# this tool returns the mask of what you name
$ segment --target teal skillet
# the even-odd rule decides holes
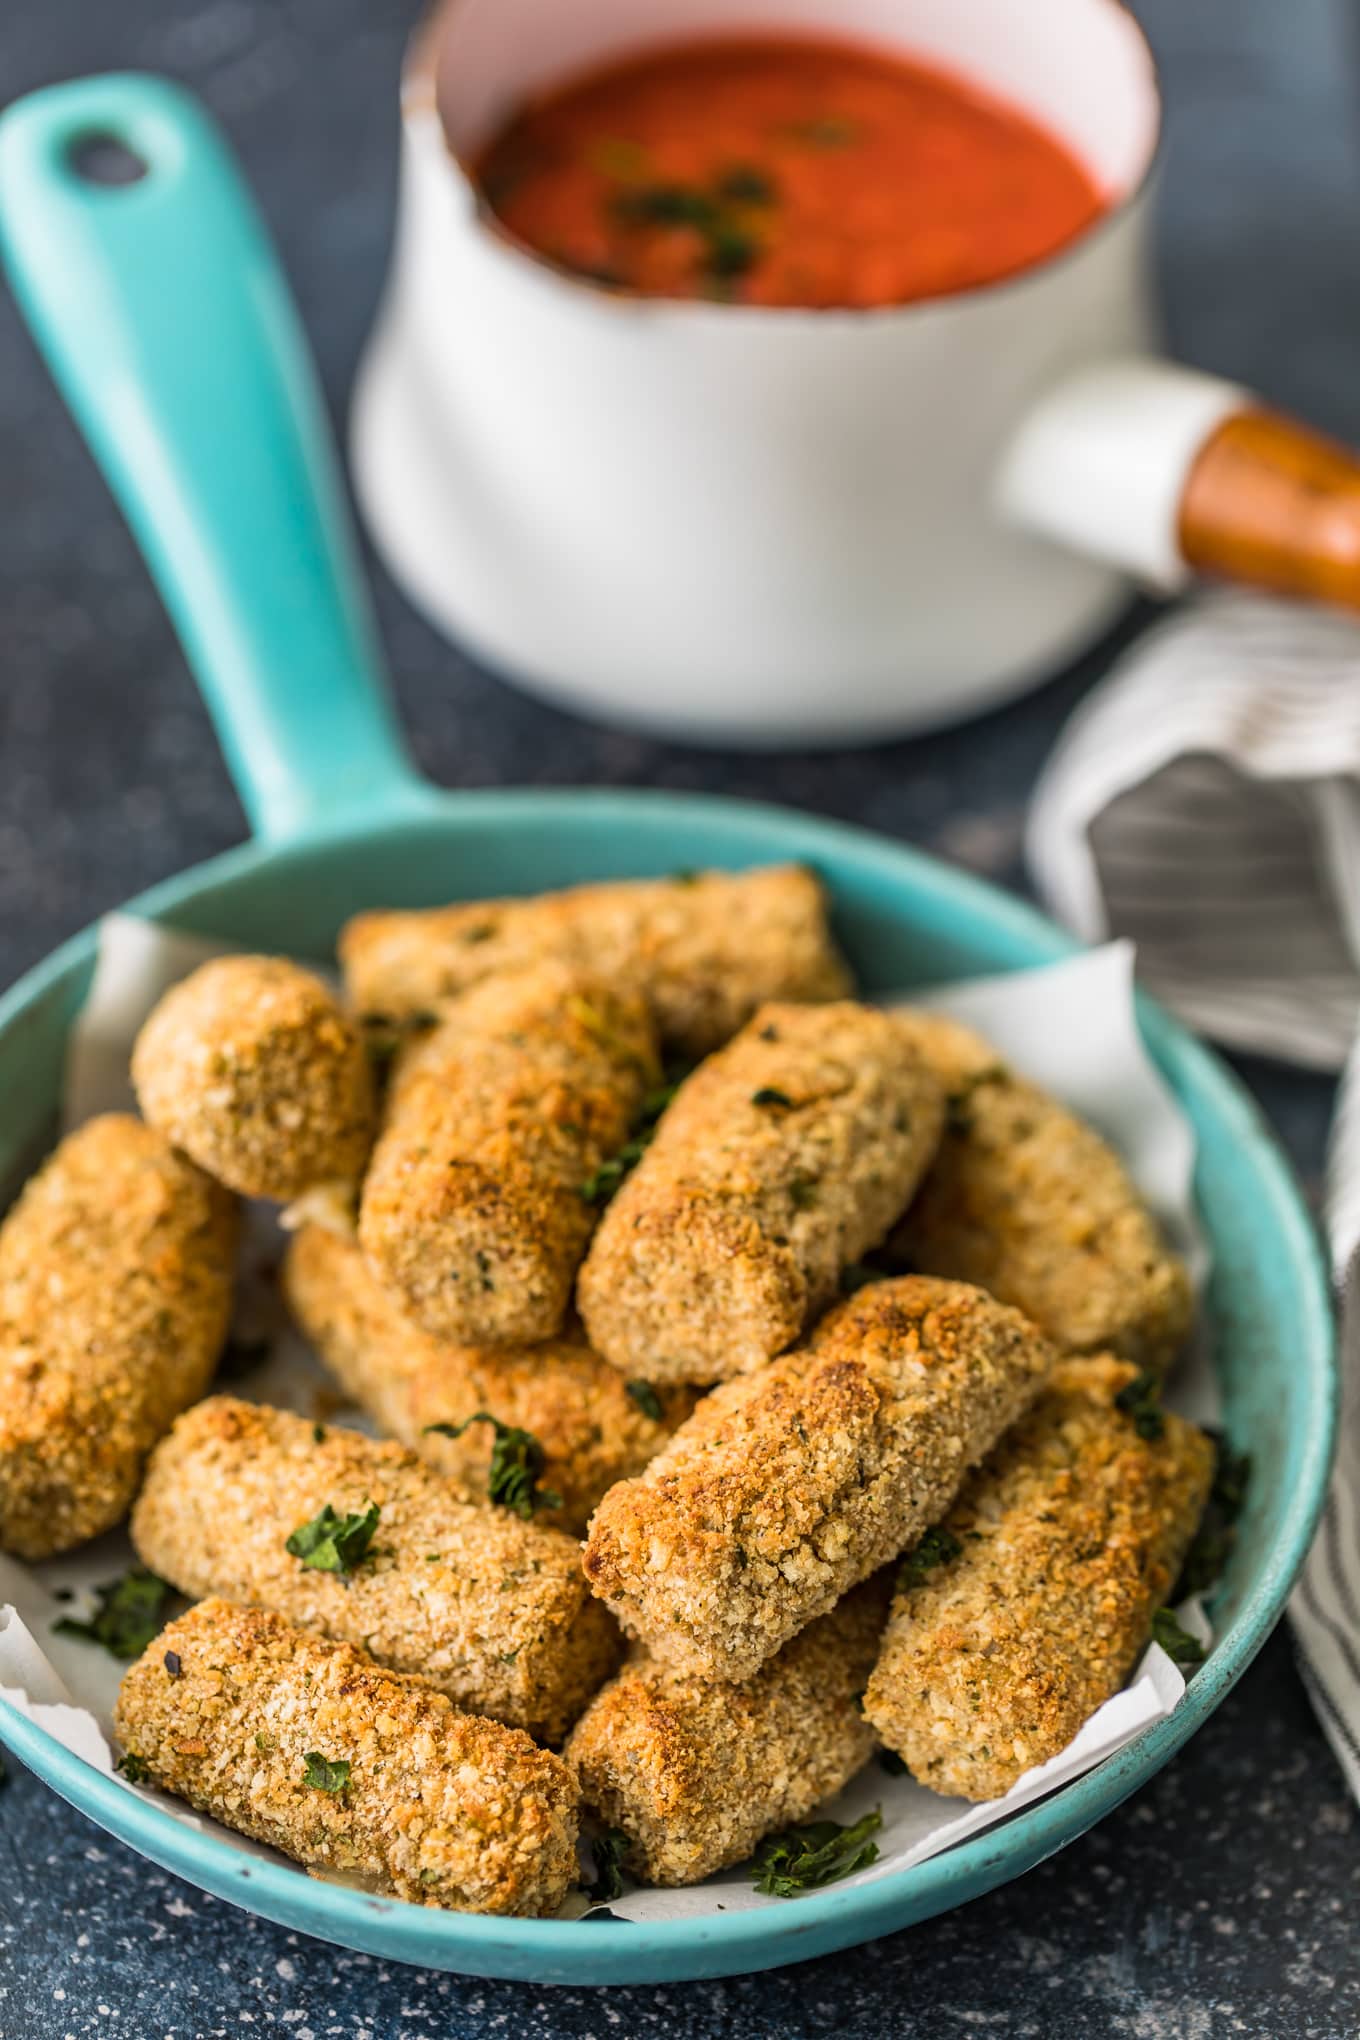
[[[802,858],[820,870],[834,898],[838,930],[869,991],[1031,966],[1069,953],[1069,939],[1021,903],[887,840],[785,811],[712,799],[593,791],[440,793],[416,776],[395,724],[306,343],[262,228],[220,138],[188,97],[156,79],[118,75],[53,88],[13,105],[0,120],[0,234],[13,286],[51,368],[125,512],[177,625],[255,832],[251,842],[132,901],[131,911],[251,947],[324,957],[351,911],[538,890],[582,880]],[[1215,1258],[1209,1302],[1229,1433],[1257,1469],[1240,1536],[1215,1612],[1218,1642],[1176,1713],[1098,1769],[998,1829],[918,1867],[767,1908],[645,1925],[490,1919],[419,1907],[334,1886],[181,1826],[0,1702],[0,1734],[44,1780],[105,1829],[195,1885],[297,1930],[389,1959],[535,1983],[653,1983],[754,1971],[856,1944],[956,1906],[1025,1871],[1103,1817],[1187,1742],[1250,1662],[1279,1617],[1319,1515],[1329,1465],[1336,1389],[1329,1295],[1312,1228],[1275,1146],[1236,1080],[1159,1009],[1142,1003],[1144,1037],[1195,1126],[1198,1202]],[[0,1000],[0,1186],[13,1187],[52,1139],[66,1037],[90,981],[96,936],[86,930]],[[144,173],[133,183],[91,183],[79,166],[111,141],[133,151]]]

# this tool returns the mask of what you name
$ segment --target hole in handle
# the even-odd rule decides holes
[[[75,137],[67,148],[67,161],[72,172],[82,181],[104,187],[125,187],[141,181],[149,172],[149,165],[145,158],[114,133],[104,130],[90,130]]]

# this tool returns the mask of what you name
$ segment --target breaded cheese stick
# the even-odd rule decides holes
[[[644,1000],[553,962],[517,976],[489,981],[473,990],[437,1029],[399,1062],[360,1201],[359,1238],[371,1266],[428,1333],[465,1344],[517,1342],[551,1338],[561,1331],[574,1279],[595,1219],[584,1189],[595,1170],[625,1143],[630,1125],[659,1072],[653,1029]]]
[[[985,1456],[1038,1392],[1054,1361],[1052,1347],[1021,1314],[962,1284],[911,1277],[869,1285],[825,1317],[808,1342],[759,1372],[713,1390],[641,1475],[610,1490],[592,1520],[583,1560],[593,1589],[654,1655],[704,1679],[746,1680],[793,1635],[941,1518],[969,1468]]]
[[[230,1314],[237,1217],[234,1199],[173,1149],[161,1134],[128,1115],[107,1115],[88,1122],[66,1138],[24,1191],[0,1228],[0,1547],[32,1561],[69,1550],[117,1524],[134,1499],[147,1453],[183,1408],[205,1390],[225,1337]]]
[[[577,1791],[569,1766],[521,1731],[456,1711],[449,1699],[421,1679],[384,1670],[357,1648],[310,1635],[269,1612],[210,1599],[167,1626],[122,1678],[114,1729],[137,1774],[232,1828],[323,1872],[348,1873],[419,1904],[518,1916],[552,1913],[576,1879]]]
[[[619,1659],[619,1638],[604,1609],[587,1598],[576,1544],[561,1534],[476,1502],[402,1447],[227,1397],[213,1397],[184,1414],[154,1455],[131,1524],[134,1546],[151,1570],[191,1596],[214,1595],[267,1609],[336,1640],[360,1643],[379,1664],[419,1673],[465,1708],[522,1727],[547,1742],[560,1739]],[[336,1570],[337,1547],[324,1544],[310,1562],[288,1550],[288,1540],[329,1508],[335,1521],[361,1520],[374,1505],[378,1518],[339,1543],[345,1570]]]
[[[368,1057],[359,1033],[319,977],[277,956],[238,955],[207,962],[164,995],[143,1026],[134,1045],[131,1075],[144,1116],[212,1176],[244,1195],[289,1200],[320,1183],[357,1178],[375,1133],[373,1087]]]
[[[944,1521],[945,1555],[897,1593],[864,1708],[882,1738],[925,1786],[980,1801],[1001,1796],[1029,1769],[1062,1751],[1099,1706],[1119,1690],[1148,1638],[1153,1615],[1175,1582],[1207,1498],[1213,1475],[1213,1444],[1202,1432],[1168,1411],[1160,1438],[1143,1438],[1114,1399],[1139,1373],[1132,1364],[1108,1355],[1063,1363],[1034,1407],[968,1483]]]
[[[890,1596],[890,1577],[882,1573],[853,1590],[832,1611],[812,1622],[744,1684],[704,1682],[644,1657],[630,1663],[595,1697],[563,1752],[576,1769],[584,1802],[629,1839],[622,1860],[637,1877],[657,1885],[687,1885],[746,1858],[762,1837],[802,1818],[842,1788],[870,1757],[875,1739],[860,1710],[860,1696],[875,1658]]]
[[[639,983],[653,1001],[660,1036],[669,1051],[696,1060],[727,1040],[768,999],[814,1001],[843,997],[853,986],[829,931],[821,882],[805,867],[784,865],[738,873],[708,872],[667,879],[587,885],[528,899],[472,902],[434,910],[361,914],[348,923],[338,943],[350,1001],[357,1011],[399,1020],[436,1012],[481,980],[551,958],[594,972],[608,981]]]
[[[840,1001],[818,1006],[765,1005],[729,1045],[712,1056],[682,1085],[647,1150],[604,1215],[581,1273],[577,1298],[594,1349],[625,1373],[656,1381],[713,1382],[759,1368],[794,1341],[812,1316],[835,1296],[842,1270],[881,1242],[931,1162],[943,1124],[943,1091],[935,1075],[903,1050],[894,1020],[874,1008]]]
[[[457,1438],[428,1430],[431,1424],[458,1424],[480,1411],[532,1434],[545,1453],[540,1485],[561,1497],[561,1508],[541,1510],[537,1519],[581,1535],[596,1504],[615,1482],[641,1471],[695,1406],[694,1391],[632,1383],[594,1353],[575,1324],[545,1343],[491,1348],[461,1347],[433,1339],[421,1330],[369,1271],[357,1246],[314,1224],[295,1234],[284,1264],[283,1286],[294,1318],[347,1393],[387,1432],[480,1495],[485,1493],[494,1438],[488,1425],[474,1423]]]
[[[919,1271],[973,1282],[1025,1312],[1067,1351],[1109,1348],[1160,1372],[1186,1338],[1192,1314],[1192,1292],[1184,1263],[1172,1252],[1118,1157],[1098,1134],[1038,1087],[1010,1072],[985,1040],[949,1019],[922,1011],[895,1014],[909,1046],[941,1077],[951,1101],[945,1138],[921,1189],[889,1240],[888,1258]]]

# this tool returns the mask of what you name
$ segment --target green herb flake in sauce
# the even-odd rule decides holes
[[[717,183],[717,194],[727,202],[743,205],[769,206],[777,202],[777,191],[773,180],[760,170],[752,166],[735,166],[722,174]]]
[[[641,178],[648,173],[650,161],[648,151],[639,143],[619,137],[603,137],[591,144],[588,154],[590,165],[604,175],[626,180]]]
[[[862,129],[858,123],[846,116],[831,114],[793,124],[785,131],[793,139],[809,147],[820,149],[838,149],[850,146],[862,139]]]
[[[709,236],[706,258],[706,268],[713,279],[724,282],[746,275],[759,259],[760,247],[755,237],[741,228],[728,224],[719,224]]]
[[[713,199],[700,189],[678,185],[651,185],[618,193],[611,202],[611,209],[619,220],[630,226],[689,227],[706,233],[714,227],[718,210]]]

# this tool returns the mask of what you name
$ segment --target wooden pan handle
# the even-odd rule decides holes
[[[1231,414],[1210,434],[1190,467],[1179,506],[1178,541],[1184,559],[1195,571],[1248,583],[1293,596],[1316,599],[1360,609],[1360,457],[1338,443],[1270,410],[1252,407]]]

